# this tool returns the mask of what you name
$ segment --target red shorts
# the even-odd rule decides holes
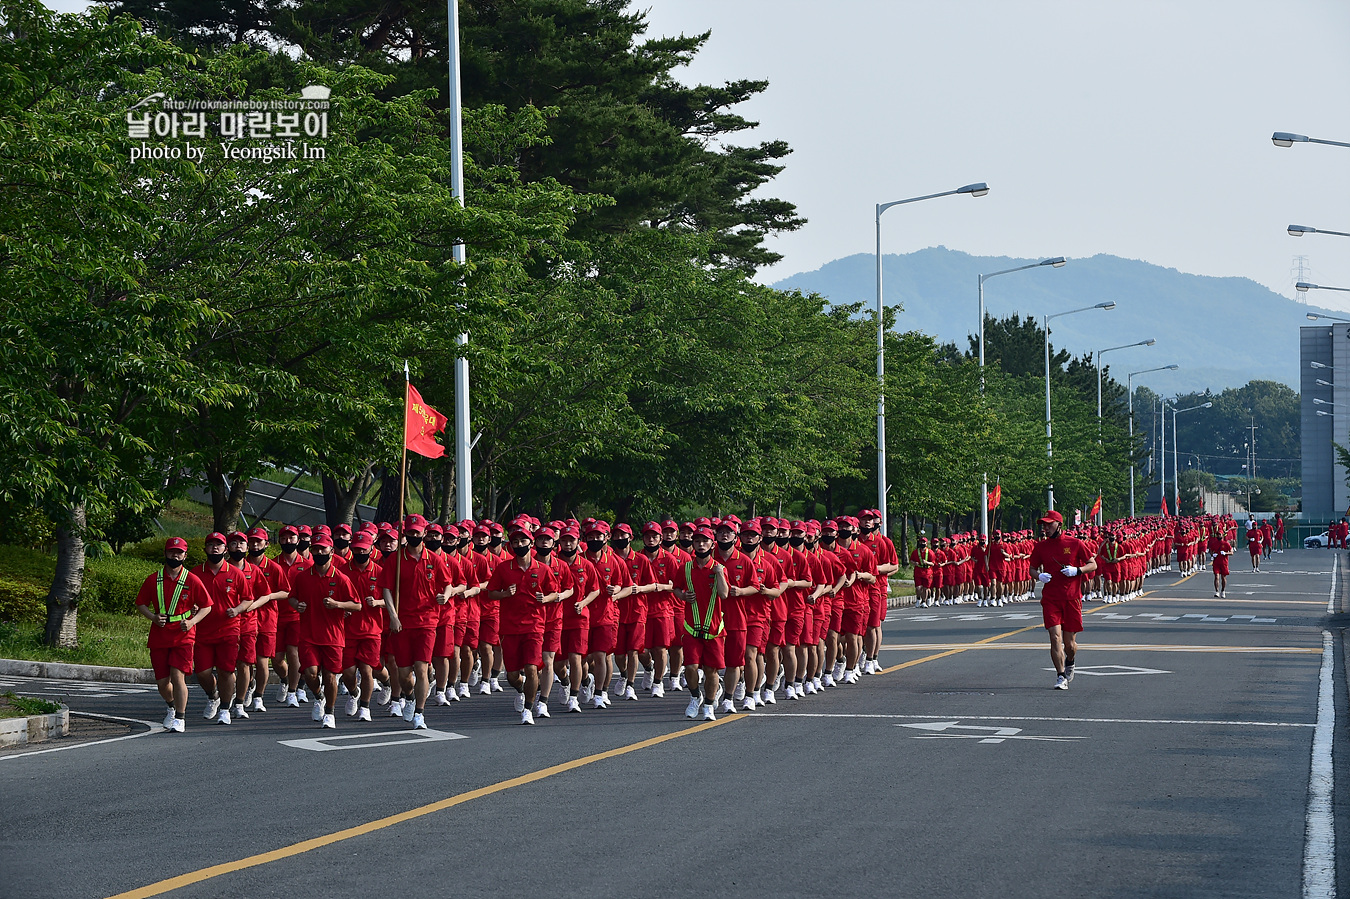
[[[831,606],[823,599],[818,601],[812,613],[812,642],[818,644],[827,638],[831,615]]]
[[[301,669],[304,669],[318,666],[318,656],[313,650],[313,644],[307,640],[303,640],[297,648],[297,653]]]
[[[916,587],[928,588],[932,582],[929,569],[923,568],[914,568],[913,573],[914,583]]]
[[[767,652],[770,625],[768,621],[750,623],[745,633],[745,643],[747,647],[754,647],[762,653]]]
[[[771,620],[768,632],[768,645],[779,646],[791,645],[787,638],[788,619],[779,619],[775,618]]]
[[[542,663],[543,649],[543,633],[530,633],[528,634],[505,634],[501,636],[501,644],[503,668],[507,671],[521,671],[527,666],[541,667]]]
[[[604,654],[614,652],[617,645],[619,625],[615,624],[609,625],[593,625],[589,628],[588,639],[589,653],[600,653]]]
[[[464,624],[463,636],[459,641],[460,646],[473,649],[479,646],[479,632],[480,620],[476,617],[470,617]],[[458,634],[459,623],[457,620],[457,636]]]
[[[589,628],[568,628],[561,632],[561,652],[569,656],[574,655],[585,656],[588,652],[588,646]]]
[[[238,665],[239,643],[237,637],[223,642],[204,642],[199,640],[194,643],[194,673],[202,673],[212,669],[233,673]]]
[[[187,643],[175,647],[156,649],[150,649],[150,655],[156,680],[162,680],[170,677],[170,668],[177,669],[185,674],[192,673],[194,665],[194,643]]]
[[[842,633],[842,626],[845,604],[841,598],[836,597],[832,603],[828,630],[837,633]]]
[[[557,654],[561,651],[561,640],[562,634],[561,621],[546,625],[543,637],[543,652]]]
[[[989,569],[989,578],[991,582],[1007,582],[1008,569],[1002,565],[998,566],[994,566]]]
[[[417,662],[432,663],[436,632],[434,627],[418,628],[404,628],[397,636],[394,646],[394,652],[396,663],[400,668],[411,667]]]
[[[320,645],[310,643],[303,647],[309,657],[304,663],[307,668],[316,667],[326,672],[337,674],[343,670],[344,646]]]
[[[381,640],[377,637],[348,637],[343,648],[342,659],[343,671],[358,665],[367,665],[374,669],[378,669],[381,664]]]
[[[1043,611],[1044,627],[1049,628],[1059,625],[1063,631],[1077,633],[1083,631],[1081,600],[1046,599],[1042,598],[1041,602]]]
[[[398,635],[387,629],[382,632],[380,640],[380,655],[382,660],[396,655],[396,647],[398,640]]]
[[[1230,573],[1228,557],[1226,556],[1216,556],[1212,561],[1214,574],[1226,576]]]
[[[682,637],[682,647],[685,665],[703,667],[716,670],[725,667],[725,649],[723,636],[705,639],[686,634]]]
[[[500,641],[499,624],[499,614],[481,614],[478,627],[478,645],[499,645]],[[494,606],[493,613],[498,612]]]
[[[277,638],[277,645],[284,647],[300,646],[300,625],[298,621],[293,621],[279,624]]]
[[[867,624],[868,611],[863,609],[851,608],[843,610],[841,620],[841,626],[838,630],[839,633],[860,636],[865,633]]]
[[[619,653],[638,652],[646,647],[646,636],[645,619],[633,622],[623,622],[619,623],[615,652]]]
[[[868,624],[870,628],[875,628],[880,627],[885,619],[887,608],[887,597],[884,596],[872,597]]]
[[[255,660],[272,658],[276,653],[276,631],[266,632],[260,630],[256,637],[255,644]]]
[[[457,645],[454,641],[455,624],[442,622],[435,628],[435,637],[433,645],[433,658],[450,658],[457,655]]]
[[[744,665],[748,640],[746,630],[728,630],[724,634],[724,656],[730,667],[740,667]],[[687,653],[689,642],[687,637],[684,643]]]
[[[240,634],[239,643],[239,653],[236,664],[252,665],[257,662],[257,632],[248,632]]]
[[[674,648],[677,644],[675,628],[676,624],[674,617],[668,613],[656,617],[649,616],[646,623],[646,650]]]

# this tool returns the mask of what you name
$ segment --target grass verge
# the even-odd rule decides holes
[[[149,622],[138,615],[134,617],[123,614],[91,611],[81,611],[78,624],[79,645],[70,649],[50,647],[42,644],[43,624],[30,622],[0,622],[0,658],[117,667],[150,668],[150,658],[146,644]]]
[[[51,714],[60,711],[60,704],[46,700],[36,698],[16,696],[13,692],[6,692],[0,695],[0,719],[7,718],[26,717],[36,715]]]

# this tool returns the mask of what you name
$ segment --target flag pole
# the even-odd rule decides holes
[[[393,592],[395,616],[398,614],[399,600],[401,581],[401,563],[404,552],[402,544],[402,534],[405,511],[407,460],[407,420],[409,408],[410,390],[410,376],[408,363],[405,359],[405,381],[404,434],[402,441],[399,489],[399,499],[400,503],[398,524],[400,536],[397,552],[395,588]]]

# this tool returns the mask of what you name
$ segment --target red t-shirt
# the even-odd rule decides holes
[[[259,591],[261,595],[278,592],[289,593],[290,583],[286,570],[274,560],[262,556],[258,562],[254,563],[262,572],[266,581],[266,588]],[[284,600],[280,602],[273,600],[257,610],[260,630],[275,631],[280,614],[280,606],[289,605]]]
[[[197,627],[200,632],[198,636],[203,642],[216,643],[238,640],[241,630],[239,617],[228,617],[226,610],[252,601],[253,595],[250,582],[246,580],[241,570],[225,561],[219,572],[213,574],[205,562],[192,571],[201,581],[210,595],[214,609]]]
[[[189,618],[201,608],[211,607],[212,601],[211,596],[202,582],[196,575],[184,568],[179,579],[163,578],[163,613],[171,615],[187,614]],[[147,646],[151,649],[166,649],[190,644],[195,641],[195,632],[199,625],[191,631],[182,631],[181,621],[173,621],[163,627],[152,625],[149,633]],[[163,571],[146,577],[137,595],[136,604],[146,606],[158,614],[160,610],[157,580]],[[179,581],[184,578],[183,587],[175,605],[174,597]],[[205,621],[212,617],[213,613],[207,615]]]
[[[542,634],[545,626],[545,604],[538,601],[535,594],[547,594],[557,592],[557,584],[551,568],[538,562],[532,554],[523,560],[515,560],[497,565],[488,583],[487,589],[489,593],[506,589],[510,586],[516,586],[516,593],[500,600],[500,634],[505,635]]]
[[[345,617],[348,610],[329,608],[324,601],[330,597],[336,602],[359,602],[360,598],[349,578],[333,563],[326,574],[320,574],[313,565],[293,579],[291,598],[307,605],[301,616],[302,633],[307,629],[311,643],[321,646],[345,646]]]
[[[600,585],[601,577],[597,569],[582,553],[578,552],[572,560],[566,563],[572,575],[575,592],[571,599],[563,602],[563,629],[589,628],[593,603],[578,613],[575,609],[575,604],[582,601]]]
[[[362,606],[361,611],[348,613],[345,622],[345,633],[348,638],[369,637],[379,637],[385,628],[386,616],[383,606],[372,607],[369,601],[382,599],[382,592],[378,584],[383,567],[370,559],[364,568],[359,568],[353,563],[349,563],[343,571],[352,583],[353,589]]]
[[[875,558],[868,547],[860,541],[855,540],[852,546],[842,551],[838,554],[848,570],[877,576],[877,564]],[[844,589],[846,608],[854,611],[868,607],[872,585],[859,579],[851,587]]]
[[[710,557],[705,563],[691,557],[690,561],[679,567],[674,574],[674,587],[682,591],[694,590],[695,600],[691,603],[685,602],[683,616],[685,632],[692,634],[706,626],[706,633],[710,638],[724,634],[723,600],[715,592],[715,565],[722,566]],[[733,556],[741,554],[733,551]]]
[[[747,620],[751,620],[756,616],[767,616],[767,607],[774,599],[763,594],[764,589],[776,589],[781,583],[783,579],[782,569],[777,558],[769,552],[761,548],[756,551],[753,556],[745,555],[753,564],[756,584],[760,591],[744,597]]]
[[[310,560],[298,552],[294,560],[288,562],[284,554],[277,557],[274,561],[281,569],[286,578],[288,586],[292,578],[311,564]],[[278,624],[282,625],[299,620],[299,613],[287,602],[282,602],[277,606]],[[286,589],[289,593],[289,585]]]
[[[594,558],[587,556],[595,568],[599,576],[600,594],[589,608],[590,614],[590,621],[593,626],[616,625],[620,622],[620,614],[618,606],[610,598],[607,587],[613,586],[619,590],[632,584],[631,574],[627,564],[610,548],[606,547]]]
[[[561,558],[555,549],[549,556],[546,564],[553,574],[557,592],[561,593],[576,588],[575,578],[569,564]],[[545,604],[546,629],[553,630],[562,628],[566,606],[572,606],[583,597],[577,597],[574,592],[573,596],[558,602]]]
[[[1066,566],[1080,567],[1092,560],[1092,553],[1082,541],[1059,533],[1055,537],[1043,539],[1036,544],[1031,553],[1030,564],[1031,569],[1039,567],[1051,574],[1052,580],[1043,586],[1042,599],[1079,600],[1081,596],[1083,575],[1068,577],[1061,573],[1061,569]]]
[[[655,583],[673,583],[675,569],[683,565],[683,559],[676,553],[683,550],[670,551],[660,547],[655,554],[647,554]],[[673,592],[664,590],[647,595],[648,615],[671,615],[677,611],[678,601]]]
[[[650,585],[656,581],[650,559],[643,553],[630,549],[627,555],[617,554],[628,567],[631,583],[636,586]],[[633,593],[618,602],[620,622],[626,624],[636,623],[645,620],[649,594],[645,593],[641,594]]]
[[[727,582],[730,587],[756,587],[759,583],[756,574],[756,567],[747,556],[738,549],[733,548],[730,554],[724,559],[719,558],[716,549],[712,556],[724,568]],[[748,625],[746,596],[732,596],[727,599],[723,605],[722,611],[727,629],[746,630]]]
[[[399,585],[396,608],[400,622],[404,628],[435,628],[439,620],[438,596],[450,583],[450,573],[443,558],[423,549],[418,557],[406,549],[401,550],[402,561],[395,554],[380,565],[382,569],[378,586],[382,591],[388,589],[393,595],[396,577]]]

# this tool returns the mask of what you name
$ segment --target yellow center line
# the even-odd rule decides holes
[[[1226,653],[1321,654],[1321,647],[1235,646],[1217,646],[1182,644],[1094,644],[1081,642],[1077,643],[1079,651],[1146,651],[1169,652]],[[990,645],[979,643],[923,643],[882,645],[881,651],[922,651],[940,649],[948,651],[928,658],[938,658],[958,652],[973,650],[1029,650],[1046,651],[1048,647],[1046,643],[1015,642]]]
[[[238,860],[208,867],[163,880],[129,891],[117,894],[108,899],[144,899],[221,876],[284,859],[410,821],[515,787],[532,783],[588,765],[651,747],[668,741],[702,732],[732,721],[743,720],[743,716],[705,723],[549,767],[359,825]]]

